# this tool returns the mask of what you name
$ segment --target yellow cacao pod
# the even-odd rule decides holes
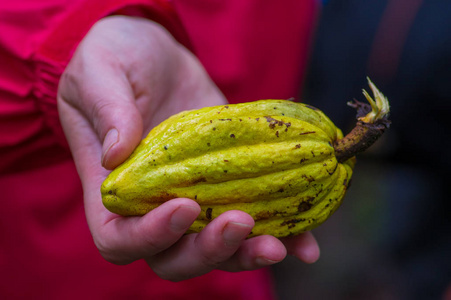
[[[226,211],[235,209],[245,211],[255,219],[255,225],[250,236],[267,234],[279,237],[298,234],[316,227],[327,219],[340,205],[347,189],[353,172],[354,158],[339,163],[335,155],[334,144],[343,138],[342,133],[323,112],[307,105],[286,100],[262,100],[248,103],[218,106],[182,112],[169,118],[153,129],[124,163],[111,172],[102,185],[101,190],[104,206],[112,212],[125,216],[143,215],[168,200],[180,197],[190,198],[198,202],[203,210],[190,228],[190,232],[198,232],[217,216]]]

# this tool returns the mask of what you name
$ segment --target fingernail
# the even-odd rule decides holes
[[[255,263],[259,266],[267,266],[272,265],[279,262],[280,261],[276,261],[268,259],[264,257],[258,257],[255,259]]]
[[[200,210],[196,207],[184,205],[183,205],[179,207],[172,213],[172,215],[170,221],[170,225],[173,230],[177,232],[186,231],[191,225],[194,221]]]
[[[223,232],[223,238],[226,245],[227,246],[235,246],[239,245],[244,238],[249,234],[252,228],[250,225],[241,223],[234,222],[230,222],[224,227]]]
[[[117,129],[113,128],[112,130],[111,128],[105,136],[102,148],[102,157],[101,162],[102,160],[102,165],[105,165],[105,159],[107,156],[107,154],[111,147],[118,142],[118,133]]]

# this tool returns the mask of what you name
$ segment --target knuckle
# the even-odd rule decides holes
[[[199,234],[196,238],[195,242],[197,250],[198,260],[200,264],[207,268],[214,269],[218,268],[223,262],[227,260],[233,255],[235,251],[225,246],[221,238],[206,239]]]
[[[149,236],[151,235],[145,237],[145,241],[144,241],[146,256],[152,256],[162,251],[164,248],[158,240],[158,239],[153,236]]]
[[[101,116],[108,113],[113,110],[116,103],[110,101],[106,101],[108,100],[97,96],[95,101],[93,101],[91,110],[91,114],[95,116]],[[92,98],[88,96],[87,98]]]
[[[213,269],[217,269],[223,262],[229,258],[229,255],[227,255],[223,253],[221,253],[222,250],[215,249],[210,251],[205,251],[207,250],[199,251],[199,262],[205,267],[203,268]]]
[[[99,97],[94,101],[92,101],[92,105],[91,110],[88,114],[88,115],[93,116],[91,118],[94,128],[98,131],[100,131],[102,124],[106,121],[104,120],[110,116],[112,112],[117,111],[115,108],[116,108],[116,103],[115,103]],[[87,97],[87,99],[92,99],[89,97]]]
[[[132,240],[139,241],[139,249],[141,257],[151,257],[159,253],[163,250],[172,245],[176,241],[171,239],[168,235],[165,235],[158,230],[155,230],[155,228],[143,228],[139,222],[136,222],[129,232],[129,236]]]

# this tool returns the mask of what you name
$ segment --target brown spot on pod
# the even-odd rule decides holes
[[[204,177],[200,177],[200,178],[193,180],[193,182],[191,183],[195,184],[203,182],[205,182],[208,180]]]
[[[256,214],[254,220],[261,220],[270,218],[276,215],[277,215],[278,212],[276,211],[272,212],[268,211],[261,211]]]
[[[323,187],[322,189],[323,184],[321,184],[321,188],[319,190],[316,194],[315,197],[318,197],[321,192],[323,192]]]
[[[288,226],[288,228],[292,228],[296,226],[296,224],[300,222],[304,222],[305,220],[304,218],[300,218],[298,219],[293,219],[287,220],[281,223],[280,225],[283,226]]]
[[[311,176],[308,176],[304,174],[305,175],[300,176],[310,183],[316,180],[315,179],[314,177],[310,175]]]
[[[284,124],[284,122],[273,118],[269,116],[265,116],[266,119],[269,124],[269,126],[272,130],[273,129],[277,126],[283,126]]]
[[[206,216],[207,220],[212,220],[212,211],[213,209],[211,208],[207,208],[206,211]]]
[[[172,199],[180,197],[176,194],[172,194],[165,192],[163,192],[159,194],[156,198],[160,199],[158,200],[162,202]]]
[[[298,207],[298,211],[300,212],[304,212],[309,210],[312,206],[312,204],[308,202],[301,202]]]
[[[302,132],[298,135],[304,135],[317,133],[314,131],[309,131],[307,132]]]
[[[286,125],[285,133],[286,132],[287,132],[289,127],[291,126],[291,123],[289,122],[284,124]]]
[[[232,138],[235,138],[235,135],[234,134],[230,134],[231,139]]]

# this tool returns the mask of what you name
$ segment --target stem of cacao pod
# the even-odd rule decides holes
[[[388,115],[390,110],[388,100],[377,88],[368,77],[367,79],[370,87],[373,93],[375,100],[363,89],[363,93],[370,104],[363,103],[356,100],[347,104],[357,109],[357,123],[354,129],[343,138],[334,142],[334,146],[336,159],[341,163],[364,151],[374,143],[385,131],[389,126],[391,122],[388,119]]]

